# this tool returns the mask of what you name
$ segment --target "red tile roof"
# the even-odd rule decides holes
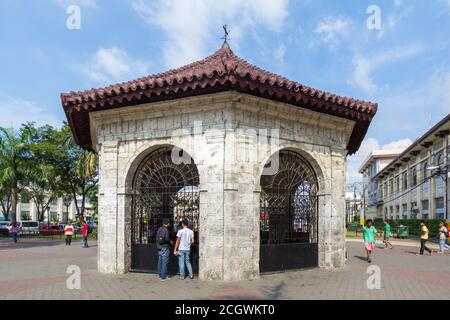
[[[76,141],[82,147],[89,150],[93,150],[90,135],[89,112],[146,103],[232,90],[253,95],[352,120],[356,122],[350,141],[347,147],[349,154],[353,154],[358,150],[372,120],[377,111],[377,104],[340,96],[314,89],[261,69],[236,56],[226,42],[222,48],[209,57],[180,68],[138,79],[133,81],[112,85],[105,88],[88,90],[83,92],[73,92],[61,94],[61,100]]]

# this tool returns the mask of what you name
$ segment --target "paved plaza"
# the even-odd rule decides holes
[[[315,269],[262,276],[260,280],[234,283],[171,279],[167,282],[160,282],[156,275],[146,274],[104,275],[96,272],[96,256],[97,248],[95,243],[88,249],[83,249],[79,241],[70,248],[59,242],[38,240],[23,240],[15,246],[7,239],[1,239],[0,244],[0,299],[125,299],[309,299],[448,299],[450,295],[450,254],[419,257],[415,255],[419,247],[412,241],[403,242],[393,250],[376,250],[373,264],[381,267],[381,290],[369,290],[366,283],[369,276],[367,272],[368,263],[364,261],[363,244],[356,240],[347,241],[348,255],[348,264],[344,269],[337,271],[328,271]],[[81,269],[81,290],[67,290],[66,281],[69,276],[66,272],[69,265],[78,265]]]

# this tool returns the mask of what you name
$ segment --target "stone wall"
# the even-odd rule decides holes
[[[326,268],[338,268],[344,265],[344,250],[346,145],[353,128],[353,122],[279,103],[233,92],[228,92],[178,100],[91,113],[92,138],[96,143],[100,157],[99,234],[99,247],[98,268],[103,273],[124,273],[129,270],[131,263],[130,209],[129,196],[135,171],[142,160],[156,148],[163,145],[174,145],[188,152],[196,163],[200,176],[200,277],[204,279],[219,280],[253,279],[259,277],[259,205],[260,179],[264,166],[273,154],[284,149],[292,149],[303,155],[313,167],[318,177],[320,189],[319,220],[319,266]]]

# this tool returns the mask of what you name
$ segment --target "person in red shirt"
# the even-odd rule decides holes
[[[83,248],[88,248],[88,241],[89,225],[83,219],[82,224],[82,228],[83,244]]]

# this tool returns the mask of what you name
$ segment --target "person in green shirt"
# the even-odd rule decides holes
[[[364,246],[367,253],[367,259],[368,263],[372,263],[372,253],[375,249],[376,239],[376,233],[377,231],[373,225],[373,221],[369,218],[366,222],[366,226],[363,229],[363,234]]]
[[[391,229],[390,225],[387,220],[384,220],[384,239],[385,249],[388,249],[390,246],[390,249],[393,249],[393,246],[390,241],[392,236]]]

